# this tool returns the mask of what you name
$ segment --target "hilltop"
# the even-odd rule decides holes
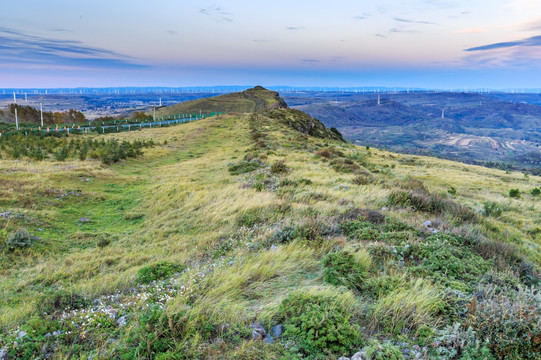
[[[43,161],[14,160],[9,146],[0,152],[0,359],[69,358],[118,359],[337,359],[342,356],[357,359],[534,359],[541,349],[539,269],[541,262],[540,197],[541,178],[422,156],[405,155],[343,142],[340,135],[308,115],[285,107],[276,96],[257,88],[253,91],[269,96],[270,107],[259,100],[249,99],[257,111],[223,114],[175,126],[101,135],[79,135],[75,138],[96,144],[139,140],[147,144],[136,157],[127,157],[109,165],[89,156],[85,161],[73,156],[59,162],[48,156]],[[246,96],[230,94],[242,100],[229,104],[236,109],[247,108]]]
[[[260,86],[240,92],[213,97],[188,101],[162,108],[157,111],[157,116],[164,116],[172,114],[193,113],[199,113],[200,111],[204,113],[250,113],[260,111],[266,109],[270,109],[287,108],[287,105],[277,92],[268,90]]]

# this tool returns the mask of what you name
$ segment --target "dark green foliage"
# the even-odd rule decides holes
[[[499,204],[495,202],[490,202],[490,201],[484,203],[483,214],[488,217],[490,216],[497,217],[501,216],[504,210],[502,206]]]
[[[541,188],[533,188],[531,191],[531,195],[536,196],[540,195],[541,193]]]
[[[456,192],[456,187],[455,189],[452,185],[448,190],[447,192],[451,195],[454,195],[452,196],[456,195],[457,191]]]
[[[246,173],[251,172],[257,169],[261,166],[260,162],[256,160],[251,160],[253,161],[244,161],[234,164],[229,165],[228,169],[231,175],[237,175]]]
[[[72,310],[81,309],[89,305],[91,303],[85,297],[77,293],[73,292],[69,292],[65,290],[54,290],[50,292],[43,295],[38,304],[38,308],[41,313],[45,313],[50,315],[58,314],[67,311]]]
[[[150,283],[153,281],[162,280],[167,278],[176,273],[182,272],[185,268],[185,266],[180,264],[176,264],[171,262],[166,261],[162,261],[149,266],[144,267],[140,269],[137,274],[137,278],[136,282],[144,284]]]
[[[336,158],[332,160],[331,159],[330,166],[336,171],[342,173],[360,173],[361,171],[361,167],[353,160],[346,158]]]
[[[21,249],[25,248],[30,247],[35,243],[36,238],[32,235],[24,228],[20,228],[10,235],[7,240],[5,244],[5,248],[9,251],[13,251],[17,249]]]
[[[103,139],[97,140],[89,138],[81,139],[76,136],[67,136],[63,133],[53,132],[49,133],[43,132],[38,133],[34,132],[25,136],[19,133],[0,137],[0,145],[11,158],[16,159],[27,157],[34,160],[39,161],[49,158],[51,153],[56,161],[65,161],[69,159],[77,158],[84,161],[88,156],[95,159],[99,159],[106,164],[110,164],[128,158],[134,158],[143,154],[142,149],[155,146],[153,141],[142,141],[136,140],[132,142],[120,141],[112,139],[107,141]]]
[[[372,183],[373,181],[374,183],[374,177],[368,172],[364,171],[360,171],[358,175],[353,179],[353,183],[357,185],[367,185]]]
[[[518,189],[510,189],[509,192],[509,197],[514,198],[520,198],[521,194],[520,190]]]
[[[284,337],[295,341],[306,359],[322,359],[330,355],[343,355],[353,353],[355,348],[361,343],[360,327],[352,322],[351,314],[335,299],[319,295],[314,295],[297,292],[290,295],[283,300],[279,308],[279,313],[285,328]]]
[[[368,345],[365,349],[366,355],[367,360],[397,360],[404,359],[402,353],[399,348],[391,343],[386,342],[382,343],[376,340],[371,340]]]
[[[174,348],[174,339],[171,328],[167,322],[168,320],[163,310],[159,305],[151,305],[148,309],[139,315],[138,323],[128,335],[126,342],[129,345],[123,350],[122,359],[133,359],[142,358],[149,359],[156,358]],[[174,359],[174,357],[163,357],[163,359]]]
[[[286,173],[288,170],[284,161],[278,161],[272,164],[270,169],[271,173],[275,174],[279,174]]]
[[[381,275],[381,276],[370,277],[363,282],[362,287],[362,293],[377,299],[388,294],[397,288],[400,287],[404,288],[407,284],[404,279],[398,276]]]
[[[418,261],[418,266],[414,266],[413,270],[419,274],[432,278],[442,284],[462,291],[470,289],[472,285],[478,281],[481,276],[493,266],[493,262],[485,260],[477,254],[460,238],[449,235],[438,234],[431,236],[422,244],[412,246],[408,250],[409,257]]]
[[[495,356],[492,353],[488,345],[482,345],[477,341],[475,345],[465,346],[460,357],[460,360],[497,360]]]
[[[356,259],[355,255],[345,251],[329,254],[323,259],[324,273],[324,281],[330,284],[340,286],[345,286],[352,289],[358,289],[362,287],[363,281],[366,276],[368,269]]]

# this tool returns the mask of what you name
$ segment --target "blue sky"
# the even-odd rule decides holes
[[[541,87],[541,1],[537,0],[345,0],[325,1],[293,0],[255,1],[157,0],[153,1],[95,0],[78,1],[68,0],[26,0],[6,2],[0,15],[0,87],[151,86],[240,85],[343,86],[396,86],[454,88],[478,88]]]

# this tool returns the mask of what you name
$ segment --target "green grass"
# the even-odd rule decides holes
[[[145,151],[144,156],[108,166],[96,161],[39,162],[0,160],[0,212],[11,212],[10,217],[0,216],[0,242],[20,227],[41,238],[31,247],[0,254],[0,348],[7,346],[21,358],[25,350],[35,357],[49,341],[39,331],[14,345],[18,329],[38,318],[48,330],[61,329],[72,332],[58,340],[57,354],[60,358],[74,352],[77,356],[143,358],[184,354],[189,358],[255,359],[266,358],[290,358],[313,351],[314,360],[350,356],[366,343],[377,353],[394,352],[398,343],[422,344],[416,335],[430,337],[468,311],[466,306],[479,286],[489,284],[513,293],[518,285],[535,285],[541,257],[538,202],[528,189],[541,184],[541,179],[424,157],[415,157],[415,166],[403,155],[349,145],[324,134],[320,138],[303,134],[274,117],[263,114],[225,115],[172,127],[140,130],[135,136],[161,144]],[[320,317],[327,301],[335,301],[348,313],[330,311],[345,332],[326,332],[346,338],[318,342],[318,336],[303,337],[301,329],[319,329],[297,309],[292,320],[284,316],[288,302],[298,304],[302,298]],[[78,308],[99,299],[105,304],[97,307],[92,315],[76,314],[66,321],[40,313],[40,303],[67,305],[74,298]],[[291,329],[262,355],[258,343],[252,343],[250,325],[257,321],[268,329],[281,323]],[[128,318],[128,324],[122,328],[105,311],[107,303]],[[483,214],[487,201],[506,205],[498,216]],[[398,192],[423,196],[412,200],[389,202],[390,195]],[[130,140],[133,133],[103,134],[106,139]],[[433,235],[421,225],[429,219],[440,234]],[[510,188],[521,189],[521,198],[508,199]],[[258,158],[257,166],[231,168],[236,164],[245,165]],[[372,180],[359,182],[357,168]],[[359,338],[351,339],[351,328],[361,332]],[[302,347],[285,347],[289,341],[297,341]],[[467,210],[476,215],[465,220]],[[340,167],[330,161],[341,158]],[[285,164],[274,171],[272,164]],[[82,326],[71,329],[71,321]],[[85,216],[90,222],[78,221]]]

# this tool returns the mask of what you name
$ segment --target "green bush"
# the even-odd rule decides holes
[[[178,273],[184,270],[185,266],[166,261],[162,261],[152,265],[144,267],[139,270],[137,274],[137,283],[147,284],[153,281],[162,280],[167,278],[176,273]]]
[[[366,355],[367,360],[395,360],[404,359],[401,350],[396,346],[391,343],[385,342],[381,343],[377,340],[371,340],[368,345],[365,349]]]
[[[75,292],[69,292],[61,289],[59,290],[54,290],[43,295],[38,303],[38,308],[41,313],[54,314],[58,314],[67,311],[81,309],[91,304],[85,297]]]
[[[357,289],[361,288],[371,263],[361,262],[360,259],[355,254],[345,251],[338,252],[329,254],[323,259],[324,273],[324,281],[330,284],[340,286],[345,286],[351,289]]]
[[[10,235],[6,241],[5,246],[8,251],[13,251],[17,249],[21,249],[33,246],[36,239],[37,238],[32,235],[24,228],[20,228]]]
[[[501,216],[504,210],[503,207],[499,204],[495,202],[492,202],[488,201],[490,202],[485,202],[484,205],[483,211],[484,215],[488,217],[491,216],[497,217]]]
[[[229,171],[231,175],[238,175],[251,172],[259,168],[261,164],[257,161],[243,161],[238,163],[230,165],[229,164],[228,171]]]
[[[278,161],[272,164],[270,169],[271,173],[276,174],[286,173],[288,170],[284,161]]]
[[[531,191],[531,195],[536,196],[540,195],[541,193],[541,188],[533,188]]]
[[[506,359],[538,359],[541,352],[541,298],[538,289],[532,287],[519,290],[513,293],[502,293],[495,287],[488,287],[481,290],[484,296],[478,301],[474,299],[468,308],[467,324],[475,330],[478,338],[488,340],[490,349],[497,358]]]
[[[510,189],[509,192],[509,197],[514,198],[520,198],[521,194],[520,190],[518,189]]]
[[[312,294],[297,292],[286,297],[282,302],[279,308],[279,313],[284,325],[284,338],[296,341],[301,352],[305,355],[305,359],[319,359],[326,358],[325,356],[334,355],[338,356],[352,353],[356,347],[360,345],[362,340],[359,325],[352,323],[350,311],[341,304],[338,299],[322,294]]]

